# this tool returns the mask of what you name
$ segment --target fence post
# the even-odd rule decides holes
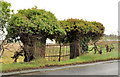
[[[60,45],[59,56],[59,61],[60,63],[61,55],[61,43]]]
[[[2,45],[0,43],[0,53],[2,49]]]

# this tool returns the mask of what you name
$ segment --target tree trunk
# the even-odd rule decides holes
[[[70,59],[76,58],[77,57],[81,55],[82,53],[82,47],[80,45],[80,41],[76,40],[71,43],[70,44]]]
[[[45,53],[46,39],[44,38],[42,38],[39,40],[34,37],[22,36],[21,39],[22,43],[23,41],[24,48],[23,46],[24,52],[24,56],[25,56],[24,60],[25,62],[29,62],[34,59],[36,58],[45,57]]]
[[[34,58],[36,58],[43,57],[44,59],[45,55],[46,43],[46,39],[44,38],[40,39],[42,40],[38,40],[34,41],[34,54],[33,52]]]

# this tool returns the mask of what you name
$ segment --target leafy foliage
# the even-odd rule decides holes
[[[52,39],[55,35],[59,35],[63,33],[65,33],[63,29],[60,28],[59,23],[54,15],[55,14],[53,14],[50,12],[48,12],[43,9],[37,9],[37,7],[33,7],[35,8],[29,9],[19,10],[17,14],[13,14],[10,19],[9,24],[10,25],[7,30],[10,35],[13,34],[14,34],[15,37],[19,36],[21,34],[28,34],[32,36],[32,35],[36,35],[43,36],[47,38],[51,38]]]
[[[10,17],[10,15],[11,9],[10,11],[11,4],[7,2],[1,1],[0,2],[0,31],[1,29],[3,32],[3,28],[7,26],[6,25]]]
[[[65,42],[71,42],[77,39],[84,40],[86,41],[88,39],[92,40],[96,40],[97,38],[98,36],[98,38],[103,35],[104,31],[104,27],[101,23],[97,22],[93,22],[85,21],[81,19],[82,20],[76,19],[68,19],[66,20],[60,21],[60,24],[63,29],[65,29],[65,30],[67,34],[67,35],[63,37],[65,38],[66,36],[66,39],[62,39],[62,41],[60,38],[60,41]]]
[[[90,23],[93,25],[93,31],[88,34],[91,36],[91,40],[93,41],[98,40],[102,35],[103,37],[104,33],[105,28],[104,28],[103,24],[102,24],[98,22],[95,21]]]

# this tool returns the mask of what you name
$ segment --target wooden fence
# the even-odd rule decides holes
[[[69,59],[70,52],[70,48],[69,45],[58,45],[52,44],[54,45],[46,45],[45,57],[47,60],[58,61],[64,61]]]

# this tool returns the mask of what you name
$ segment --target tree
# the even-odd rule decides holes
[[[13,14],[10,19],[9,21],[9,25],[7,29],[8,33],[8,37],[11,36],[9,37],[16,40],[20,40],[23,44],[24,45],[23,47],[25,59],[23,60],[26,62],[28,62],[36,58],[41,57],[45,57],[45,53],[46,39],[48,38],[52,39],[55,38],[55,37],[65,33],[63,29],[60,28],[60,25],[55,16],[51,12],[43,10],[44,9],[37,9],[37,7],[36,7],[29,9],[19,10],[17,14]]]
[[[10,15],[11,9],[10,11],[11,4],[7,2],[1,1],[0,2],[0,31],[4,31],[2,30],[8,25],[6,25],[10,17]]]
[[[11,15],[10,12],[13,12],[13,10],[10,10],[11,4],[7,2],[4,1],[0,1],[0,37],[1,39],[0,40],[1,40],[1,43],[0,43],[0,52],[1,52],[0,57],[3,55],[4,52],[4,49],[3,49],[3,43],[6,40],[3,38],[5,36],[5,30],[4,30],[7,27],[7,24],[10,17],[10,16]],[[3,41],[4,40],[4,41]]]
[[[85,21],[81,19],[82,20],[76,19],[69,19],[61,21],[60,20],[60,24],[63,29],[65,29],[65,30],[67,34],[59,37],[55,40],[63,43],[70,43],[70,59],[72,59],[78,56],[79,56],[84,52],[88,50],[88,44],[90,40],[94,41],[101,37],[103,35],[104,31],[104,27],[101,23],[97,22],[93,22]]]

